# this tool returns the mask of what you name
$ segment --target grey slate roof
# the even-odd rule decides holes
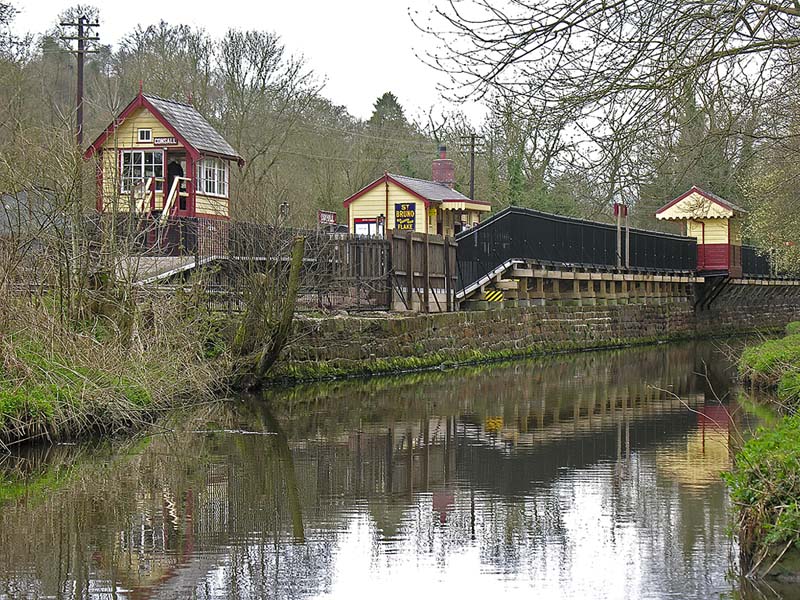
[[[426,199],[434,201],[453,200],[470,202],[471,200],[466,196],[442,183],[393,174],[389,173],[388,176],[404,186],[410,189]]]
[[[238,159],[242,158],[237,152],[208,122],[194,107],[173,100],[169,100],[150,95],[143,95],[163,116],[191,146],[202,152],[209,152]]]

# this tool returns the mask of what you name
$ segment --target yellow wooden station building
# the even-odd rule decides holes
[[[386,230],[410,231],[448,236],[452,236],[467,228],[473,227],[479,223],[483,214],[491,210],[490,203],[471,199],[454,189],[454,163],[446,157],[446,147],[440,145],[438,158],[432,162],[432,181],[386,173],[345,200],[349,231],[358,235],[383,235]]]
[[[230,170],[232,163],[243,164],[243,159],[193,106],[145,94],[141,91],[85,151],[84,158],[97,157],[97,209],[101,212],[108,211],[133,212],[174,217],[196,217],[228,219],[230,215]]]
[[[742,220],[747,211],[716,195],[694,186],[689,190],[656,211],[656,219],[684,222],[686,236],[697,238],[698,255],[697,266],[698,272],[711,273],[727,273],[733,277],[742,277]]]

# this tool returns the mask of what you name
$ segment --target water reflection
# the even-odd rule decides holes
[[[731,507],[718,474],[729,466],[740,432],[750,425],[729,394],[728,364],[709,345],[690,344],[490,366],[454,372],[313,386],[210,406],[176,417],[167,430],[135,442],[28,451],[4,460],[6,500],[0,518],[0,597],[115,598],[261,598],[481,596],[572,598],[702,598],[741,592],[725,579],[734,553],[726,535]],[[239,435],[239,429],[264,435]]]

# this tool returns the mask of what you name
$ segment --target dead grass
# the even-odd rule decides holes
[[[0,310],[0,442],[6,445],[36,438],[60,439],[91,433],[113,433],[138,427],[151,421],[156,414],[181,404],[206,401],[213,397],[229,369],[226,351],[209,353],[209,341],[215,334],[213,321],[205,311],[174,297],[142,291],[113,316],[92,316],[79,323],[65,324],[56,310],[49,307],[47,297],[9,297]]]

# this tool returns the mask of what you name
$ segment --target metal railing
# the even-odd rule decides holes
[[[762,253],[758,248],[751,246],[742,246],[741,251],[742,273],[745,275],[760,277],[766,277],[771,275],[771,267],[769,259],[767,255]]]
[[[518,207],[508,207],[474,228],[465,231],[456,236],[458,251],[459,287],[463,288],[482,278],[498,266],[512,259],[529,260],[542,264],[570,268],[616,269],[617,262],[616,227],[609,224],[555,215]],[[697,252],[695,240],[681,236],[630,228],[629,256],[631,271],[668,272],[692,272],[696,269]],[[623,234],[622,257],[626,255],[625,238]]]

